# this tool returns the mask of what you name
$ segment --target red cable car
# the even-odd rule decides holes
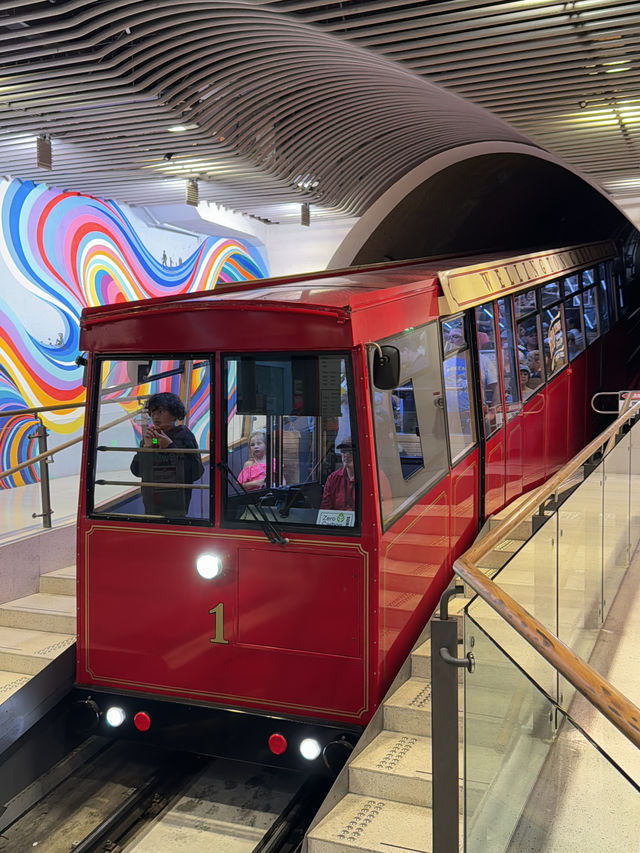
[[[84,310],[80,342],[88,357],[89,398],[78,531],[77,691],[101,730],[170,743],[202,752],[293,765],[301,763],[299,743],[317,741],[305,760],[318,763],[354,740],[375,710],[451,578],[451,563],[473,540],[483,519],[560,467],[590,437],[589,399],[599,387],[603,354],[622,305],[613,244],[602,243],[507,259],[472,258],[386,265],[230,286],[208,292]],[[108,726],[107,709],[119,707],[118,727]]]

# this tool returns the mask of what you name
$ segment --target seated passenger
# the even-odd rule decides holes
[[[238,482],[247,490],[255,490],[265,488],[266,484],[266,456],[267,452],[266,433],[261,430],[255,430],[250,434],[248,446],[249,452],[249,457],[238,477]]]
[[[355,509],[355,475],[353,454],[355,445],[350,437],[343,439],[336,449],[342,456],[342,467],[330,474],[325,482],[321,504],[321,508],[332,509]]]
[[[530,388],[537,388],[542,382],[542,370],[539,350],[530,350],[527,355],[527,365],[530,375],[529,383],[528,384]]]
[[[174,452],[161,452],[183,449],[197,449],[198,445],[195,436],[186,426],[175,423],[185,418],[185,407],[178,396],[169,392],[155,394],[149,397],[146,407],[152,422],[147,425],[142,436],[141,447],[147,449],[157,448],[157,452],[137,452],[129,467],[135,477],[141,477],[143,483],[160,485],[157,489],[152,485],[142,485],[141,490],[144,507],[147,514],[175,517],[186,516],[191,498],[192,488],[162,488],[161,484],[191,484],[200,478],[204,471],[199,454],[182,454]]]

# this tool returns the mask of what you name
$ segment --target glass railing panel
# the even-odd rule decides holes
[[[473,652],[476,663],[475,672],[465,674],[464,709],[464,762],[465,850],[469,853],[529,853],[534,850],[544,853],[572,853],[577,850],[633,850],[637,849],[640,814],[640,788],[593,743],[589,737],[525,676],[505,652],[467,615],[464,620],[465,652]]]
[[[540,853],[573,853],[577,851],[634,851],[639,848],[640,790],[587,736],[569,717],[557,711],[558,731],[549,751],[549,755],[526,804],[514,833],[505,851],[509,853],[527,853],[534,850]]]
[[[630,514],[629,499],[630,437],[628,433],[603,460],[603,509],[604,513],[603,534],[603,615],[605,619],[616,594],[623,576],[629,564],[629,520]]]
[[[559,546],[558,553],[558,638],[584,660],[588,660],[597,640],[602,621],[603,478],[601,464],[558,509]],[[574,693],[572,686],[561,678],[558,701],[566,709]]]
[[[558,551],[557,516],[553,515],[523,546],[493,578],[495,583],[551,631],[555,634],[557,630],[557,567]],[[480,597],[476,597],[469,606],[469,613],[513,658],[550,695],[556,697],[557,677],[555,669],[549,664],[503,619],[488,605]]]
[[[467,853],[498,853],[506,849],[545,761],[553,732],[554,706],[524,675],[472,618],[464,619],[465,652],[473,652],[477,666],[472,674],[465,673],[464,708],[464,769],[465,847]]]

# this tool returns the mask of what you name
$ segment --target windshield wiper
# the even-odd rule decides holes
[[[289,543],[289,539],[282,536],[275,525],[268,517],[263,507],[254,498],[249,491],[245,489],[228,465],[221,461],[216,464],[217,469],[226,474],[227,482],[232,485],[237,495],[243,495],[249,498],[247,506],[252,512],[254,518],[261,526],[266,536],[271,543],[284,545]]]

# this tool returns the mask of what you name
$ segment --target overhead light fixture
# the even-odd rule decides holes
[[[173,133],[179,133],[184,132],[190,130],[196,129],[200,126],[196,123],[189,124],[180,124],[172,126],[167,128],[168,132]]]
[[[300,218],[300,224],[303,226],[310,226],[310,207],[309,203],[304,203],[301,205]]]
[[[45,135],[37,136],[36,147],[36,167],[48,170],[52,170],[52,157],[51,138]]]
[[[198,184],[197,180],[192,179],[187,181],[186,188],[185,201],[187,205],[194,206],[198,206],[199,202],[199,193]]]

